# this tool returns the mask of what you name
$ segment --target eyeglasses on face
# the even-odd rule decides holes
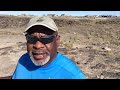
[[[39,41],[44,44],[47,44],[53,42],[53,41],[55,37],[55,35],[51,35],[43,36],[39,38],[38,38],[35,36],[28,34],[24,35],[26,36],[26,39],[28,43],[33,44],[34,44],[38,41]]]

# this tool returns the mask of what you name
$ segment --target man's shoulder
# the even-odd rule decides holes
[[[83,77],[84,75],[80,68],[77,66],[77,64],[70,59],[64,55],[60,53],[59,54],[60,57],[59,60],[60,63],[58,64],[61,69],[61,73],[63,70],[65,74],[69,74],[70,75],[74,78],[78,78],[76,77],[80,78],[78,77]]]
[[[63,54],[59,52],[57,57],[60,59],[61,57],[61,59],[70,60],[68,57]]]
[[[67,63],[71,64],[69,63],[74,64],[76,63],[71,60],[71,59],[64,55],[60,53],[58,53],[58,55],[57,60],[58,58],[60,62],[61,60],[62,64],[64,61],[64,64],[69,64]]]
[[[30,58],[29,57],[28,53],[24,53],[21,57],[20,55],[19,61],[20,61],[26,58]]]
[[[24,64],[29,63],[29,57],[28,53],[25,53],[19,58],[18,63],[19,64]]]
[[[24,58],[29,56],[28,53],[24,53],[20,58]]]
[[[70,71],[73,70],[74,71],[79,69],[79,68],[76,64],[75,62],[74,62],[70,59],[64,55],[59,53],[59,62],[58,64],[61,68],[65,68],[64,69],[69,71],[70,69]]]

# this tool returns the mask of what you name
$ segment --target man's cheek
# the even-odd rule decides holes
[[[33,49],[33,45],[29,44],[27,44],[27,51],[29,51]]]

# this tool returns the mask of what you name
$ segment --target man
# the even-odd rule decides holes
[[[53,19],[50,18],[46,16],[38,16],[40,17],[35,17],[30,20],[25,31],[25,35],[27,42],[27,53],[21,56],[16,67],[16,69],[12,77],[12,79],[85,79],[85,76],[81,70],[76,65],[76,64],[66,57],[57,51],[57,49],[59,45],[60,41],[60,37],[58,34],[58,28],[53,20]]]

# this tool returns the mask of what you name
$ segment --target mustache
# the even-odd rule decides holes
[[[49,51],[48,50],[38,49],[33,49],[32,52],[33,55],[44,54],[49,54]]]

